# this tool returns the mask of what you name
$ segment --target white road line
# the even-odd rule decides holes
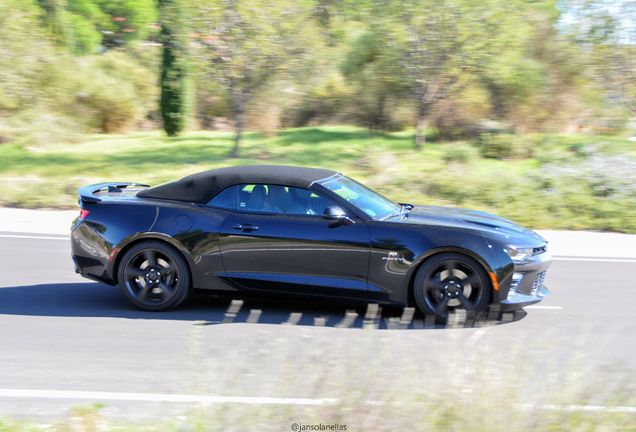
[[[54,237],[36,236],[14,235],[10,235],[0,234],[0,238],[9,238],[30,239],[34,239],[55,240],[62,240],[67,241],[69,240],[69,236],[63,237]]]
[[[464,344],[464,347],[469,349],[487,332],[488,328],[484,327],[477,330],[471,336]]]
[[[335,404],[341,402],[336,399],[309,399],[287,398],[255,397],[235,397],[165,394],[135,393],[101,392],[77,391],[42,390],[14,389],[0,389],[0,397],[23,398],[75,399],[109,400],[153,402],[176,402],[223,403],[301,405],[312,405]],[[570,411],[604,412],[621,413],[636,413],[636,407],[626,406],[616,406],[556,405],[524,404],[519,408],[528,409]],[[366,401],[367,405],[386,405],[385,401]]]
[[[575,411],[598,412],[621,413],[636,413],[636,407],[626,406],[617,406],[613,407],[603,406],[574,405],[542,405],[526,404],[521,407],[525,409],[553,410],[554,411]]]
[[[226,403],[251,404],[314,405],[320,405],[330,403],[335,403],[335,399],[308,399],[286,398],[256,397],[235,397],[165,394],[135,393],[101,392],[45,390],[13,389],[0,389],[0,397],[21,398],[73,399],[111,400],[128,401],[173,402]]]
[[[547,310],[559,310],[564,308],[560,306],[527,306],[523,308],[526,309],[531,309],[542,310],[540,309]]]
[[[571,261],[594,262],[607,262],[632,263],[636,263],[636,259],[631,259],[627,258],[623,259],[613,258],[600,258],[566,257],[558,257],[554,256],[551,258],[555,261]]]

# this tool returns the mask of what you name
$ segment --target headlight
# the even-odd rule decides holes
[[[511,247],[503,250],[512,258],[513,262],[517,263],[521,263],[530,257],[539,253],[545,252],[545,248],[531,248],[533,247],[525,248],[518,248]]]

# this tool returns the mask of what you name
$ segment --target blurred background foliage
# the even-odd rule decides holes
[[[270,134],[282,128],[330,124],[353,124],[381,132],[416,129],[416,146],[424,145],[427,129],[436,129],[436,139],[455,140],[477,137],[493,127],[518,133],[547,132],[584,129],[593,133],[620,134],[636,110],[635,2],[626,0],[510,0],[409,0],[374,1],[370,0],[304,0],[300,2],[231,0],[175,0],[168,3],[179,12],[178,23],[169,12],[160,19],[159,2],[151,0],[0,0],[0,122],[35,108],[78,125],[86,132],[118,132],[135,129],[162,128],[157,100],[160,91],[162,24],[175,39],[173,50],[185,45],[191,72],[189,123],[191,129],[259,130]]]
[[[316,165],[348,171],[395,198],[482,208],[537,227],[589,228],[636,232],[636,193],[631,173],[635,145],[625,138],[633,134],[636,111],[636,0],[301,0],[294,2],[279,0],[0,0],[0,140],[1,176],[15,178],[26,172],[32,176],[25,186],[1,191],[0,203],[24,206],[42,205],[63,206],[74,201],[74,188],[91,179],[82,173],[74,180],[54,178],[57,154],[71,151],[102,164],[93,173],[128,172],[110,156],[114,148],[126,153],[130,162],[138,159],[129,149],[149,149],[198,151],[202,159],[187,171],[226,164],[271,162]],[[56,200],[30,195],[27,188],[57,182],[65,197]],[[167,180],[174,174],[186,173],[175,157],[160,162],[172,165],[145,181]],[[175,98],[160,104],[163,80]],[[164,129],[183,136],[164,142],[158,131]],[[95,135],[128,133],[127,138]],[[217,131],[201,139],[200,130]],[[107,151],[98,147],[107,142],[113,148]],[[163,118],[174,119],[173,125],[163,124]]]

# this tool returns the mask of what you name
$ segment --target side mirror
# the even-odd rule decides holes
[[[331,206],[326,208],[323,214],[323,218],[329,220],[340,222],[344,225],[351,225],[355,223],[353,220],[348,217],[343,209],[337,206]]]

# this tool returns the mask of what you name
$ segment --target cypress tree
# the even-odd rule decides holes
[[[161,86],[161,94],[160,105],[164,128],[168,136],[177,136],[186,126],[188,106],[188,84],[189,69],[187,39],[179,6],[178,0],[160,0],[160,9],[162,30],[161,31],[161,39],[163,47],[163,58],[160,82]]]

